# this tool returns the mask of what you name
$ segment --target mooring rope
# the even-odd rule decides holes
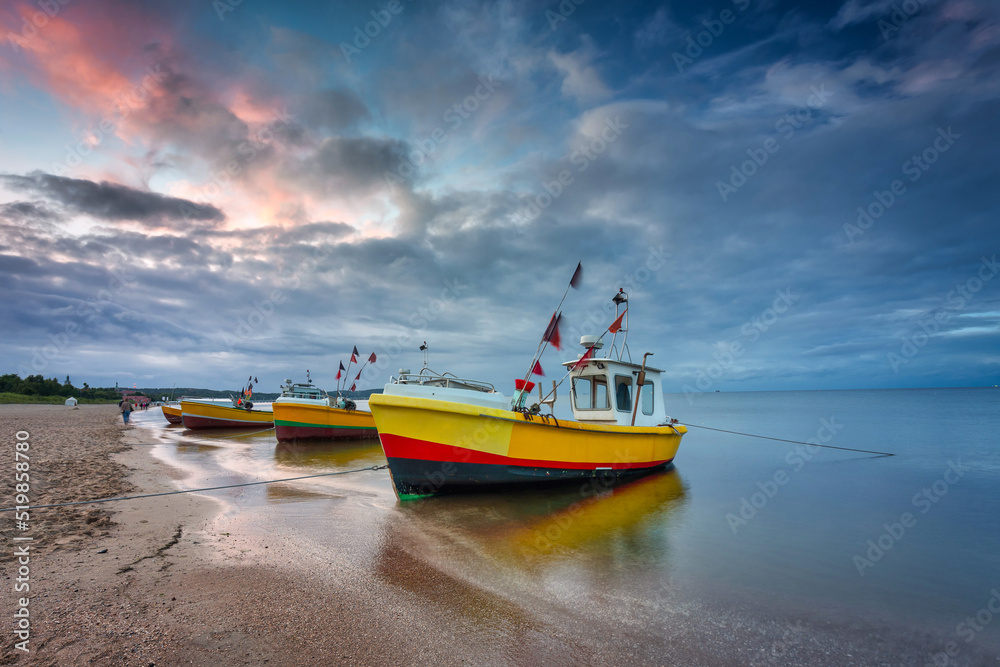
[[[815,443],[805,442],[772,437],[746,433],[679,422],[686,426],[750,437],[804,445],[827,448],[863,453],[867,453],[882,456],[895,456],[891,453],[882,452]]]
[[[374,471],[387,468],[387,465],[378,465],[357,469],[317,474],[281,479],[259,481],[210,487],[128,496],[43,505],[34,505],[25,507],[9,508],[1,508],[0,512],[5,512],[17,510],[30,510],[112,502],[140,499],[146,498],[208,491],[293,481],[329,476],[341,475],[367,471]]]

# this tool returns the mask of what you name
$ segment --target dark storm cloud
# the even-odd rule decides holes
[[[359,121],[370,118],[370,114],[366,106],[355,93],[349,90],[326,89],[304,96],[299,103],[299,114],[306,125],[317,130],[338,133],[350,127]]]
[[[392,173],[403,158],[408,148],[405,142],[395,139],[383,137],[331,137],[322,141],[313,153],[302,159],[287,160],[282,168],[285,178],[316,193],[328,193],[333,191],[346,196],[367,194],[374,190],[386,188],[385,172]]]
[[[44,196],[74,211],[109,221],[133,221],[162,225],[192,221],[221,224],[225,219],[224,213],[214,206],[193,203],[187,200],[162,195],[154,192],[142,191],[105,181],[98,183],[89,180],[68,178],[36,171],[26,175],[0,174],[0,181],[13,191],[29,192]]]

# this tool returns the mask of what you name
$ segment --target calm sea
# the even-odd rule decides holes
[[[1000,655],[1000,390],[995,388],[734,393],[667,396],[667,412],[687,424],[894,454],[881,456],[758,439],[692,427],[683,439],[674,470],[614,488],[576,487],[530,492],[445,497],[401,504],[395,500],[386,470],[213,494],[227,502],[226,524],[296,546],[288,560],[307,570],[334,557],[352,563],[357,572],[448,605],[446,597],[421,588],[420,577],[399,578],[397,563],[420,561],[430,569],[513,600],[562,624],[566,617],[613,618],[624,627],[650,628],[665,604],[675,611],[710,600],[718,608],[750,609],[762,618],[809,618],[815,624],[856,622],[860,628],[912,628],[927,642],[908,659],[931,663],[933,653],[953,640],[963,652],[954,664],[964,664],[974,646],[980,655]],[[236,436],[168,430],[153,411],[135,416],[165,436],[155,455],[189,470],[188,488],[350,469],[385,462],[377,442],[278,445],[272,432]],[[665,626],[642,642],[664,641]]]

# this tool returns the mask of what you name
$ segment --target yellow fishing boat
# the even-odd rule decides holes
[[[182,424],[182,409],[178,406],[173,406],[163,405],[161,408],[163,414],[167,421],[172,424]]]
[[[307,370],[307,382],[294,384],[287,378],[282,388],[282,395],[272,403],[276,436],[279,442],[306,439],[373,438],[377,436],[374,419],[367,409],[367,401],[356,402],[341,398],[333,398],[312,383]]]
[[[686,428],[666,416],[660,370],[632,362],[627,346],[627,294],[620,290],[615,298],[617,318],[607,331],[615,334],[609,354],[599,357],[603,337],[585,336],[580,340],[586,351],[578,360],[565,362],[571,383],[570,400],[574,420],[561,420],[541,413],[541,405],[554,405],[555,390],[530,408],[523,407],[534,384],[519,380],[512,401],[489,384],[433,372],[425,366],[418,375],[403,371],[386,386],[383,394],[373,394],[369,401],[398,498],[408,499],[452,491],[467,491],[511,485],[530,485],[638,475],[671,466]],[[619,333],[623,334],[620,347],[616,344]]]
[[[242,402],[238,407],[235,401],[220,402],[209,399],[181,399],[182,422],[185,427],[193,430],[215,428],[241,428],[252,426],[269,427],[273,426],[273,415],[270,404],[262,404],[256,407],[251,402]]]

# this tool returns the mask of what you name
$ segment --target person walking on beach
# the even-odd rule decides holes
[[[121,414],[122,414],[124,423],[129,423],[129,420],[132,409],[131,402],[127,399],[123,399],[119,405]]]

